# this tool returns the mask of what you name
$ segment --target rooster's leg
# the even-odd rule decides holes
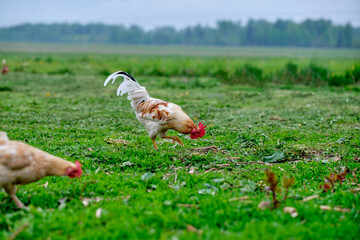
[[[161,138],[168,139],[172,139],[174,144],[175,142],[175,141],[179,143],[180,145],[184,147],[184,145],[180,139],[176,136],[161,136]]]
[[[16,204],[18,208],[25,208],[25,205],[19,200],[15,194],[16,190],[16,187],[13,185],[9,185],[11,186],[7,186],[4,188],[6,192],[6,194],[7,192]]]
[[[155,141],[155,139],[151,139],[156,150],[158,149],[157,145]]]

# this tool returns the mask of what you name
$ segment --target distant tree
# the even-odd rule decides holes
[[[305,47],[344,47],[348,48],[355,47],[360,47],[360,28],[355,28],[349,24],[337,26],[333,25],[331,21],[322,19],[316,20],[308,19],[300,23],[296,23],[292,21],[288,20],[279,19],[273,23],[265,20],[256,20],[250,19],[246,25],[242,26],[240,22],[236,22],[225,20],[218,21],[215,27],[197,25],[178,30],[170,26],[162,27],[147,31],[138,26],[134,25],[127,27],[120,25],[106,25],[98,23],[82,25],[83,24],[67,24],[63,23],[51,24],[24,24],[16,26],[0,28],[0,41],[29,42],[81,43],[100,43],[123,44],[157,44],[161,45],[170,44],[197,45],[211,45],[234,46],[246,45],[249,46],[282,46]]]
[[[255,26],[255,21],[251,19],[250,19],[246,27],[246,41],[245,41],[247,45],[256,45],[256,40],[255,35],[256,31]]]
[[[221,45],[225,45],[229,46],[240,45],[241,41],[241,40],[238,33],[241,32],[241,27],[240,22],[235,22],[222,20],[217,22],[217,31],[219,36],[218,40],[218,44]]]
[[[166,44],[176,44],[178,43],[177,36],[177,32],[175,28],[171,27],[161,27],[149,32],[148,35],[149,35],[149,39],[147,43],[152,43],[161,45]]]
[[[353,35],[353,26],[352,28],[351,24],[346,24],[344,28],[344,46],[348,48],[351,48],[352,47]]]

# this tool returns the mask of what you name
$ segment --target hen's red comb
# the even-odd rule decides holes
[[[76,161],[75,164],[77,166],[78,172],[78,177],[80,177],[81,176],[83,171],[81,167],[82,167],[81,163],[78,161]]]

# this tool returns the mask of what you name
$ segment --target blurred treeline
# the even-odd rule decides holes
[[[197,25],[178,30],[173,27],[160,27],[152,30],[146,31],[140,27],[135,25],[128,27],[121,25],[87,24],[86,25],[61,23],[53,24],[26,24],[9,27],[0,28],[0,41],[33,42],[76,43],[143,44],[172,45],[206,45],[229,46],[273,46],[296,47],[315,47],[360,48],[360,28],[355,28],[349,24],[343,25],[335,25],[331,21],[322,19],[318,20],[312,20],[308,19],[300,23],[296,23],[290,20],[278,20],[274,23],[263,20],[249,20],[245,26],[239,22],[225,21],[218,21],[215,27]]]

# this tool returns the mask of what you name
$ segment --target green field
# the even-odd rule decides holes
[[[282,83],[268,80],[275,72],[282,69],[289,61],[297,64],[300,69],[312,63],[319,64],[333,74],[342,74],[360,64],[358,54],[344,50],[315,50],[237,49],[230,58],[219,49],[199,49],[206,57],[189,51],[189,55],[174,46],[168,55],[166,48],[154,47],[136,52],[137,46],[115,47],[118,52],[111,54],[109,45],[102,51],[100,46],[78,48],[73,45],[46,45],[43,50],[40,45],[23,45],[25,49],[15,49],[1,42],[0,46],[1,58],[7,58],[11,73],[0,77],[0,131],[6,131],[11,139],[21,141],[71,161],[81,160],[84,170],[83,178],[74,180],[64,177],[47,177],[38,182],[19,187],[17,195],[31,210],[18,210],[5,192],[0,192],[0,239],[49,239],[281,239],[356,239],[360,234],[360,108],[359,86],[355,84],[340,87]],[[117,86],[102,87],[106,75],[117,70],[129,71],[147,89],[151,96],[176,103],[192,118],[205,123],[209,132],[198,141],[171,131],[181,138],[185,147],[157,140],[159,151],[155,150],[145,130],[137,120],[126,97],[116,97]],[[260,209],[258,203],[272,199],[264,180],[265,169],[270,169],[282,180],[283,176],[295,177],[295,184],[289,188],[288,199],[275,209]],[[228,69],[230,73],[243,64],[251,64],[263,70],[263,84],[228,82],[212,69]],[[336,182],[334,192],[318,188],[332,172],[341,173],[346,168],[351,170],[343,183]],[[297,216],[284,212],[283,207],[295,207]],[[298,51],[299,56],[294,56],[292,51]],[[284,190],[276,196],[284,196]],[[250,51],[259,51],[254,56]],[[311,201],[305,199],[315,195]],[[211,145],[213,150],[206,151]]]
[[[279,57],[302,58],[330,58],[337,59],[341,58],[346,59],[360,59],[360,49],[352,49],[300,48],[268,47],[240,47],[188,46],[172,46],[124,45],[76,44],[62,44],[40,43],[24,43],[0,42],[0,52],[42,53],[97,53],[107,54],[130,55],[162,55],[187,56],[213,56],[217,57],[221,56],[230,57]]]

